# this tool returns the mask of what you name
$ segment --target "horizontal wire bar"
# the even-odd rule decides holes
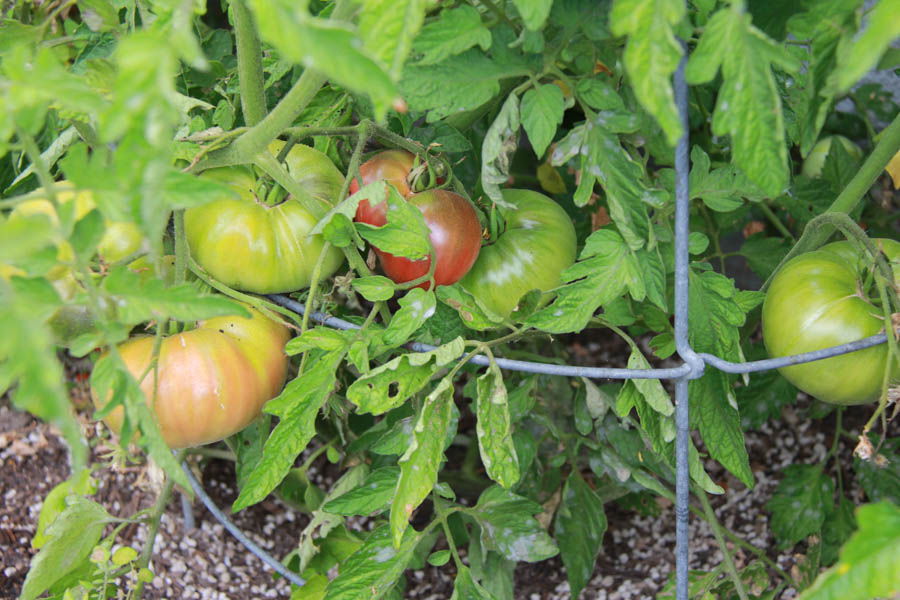
[[[192,472],[187,463],[183,462],[182,467],[194,492],[214,517],[243,545],[267,565],[296,585],[302,587],[307,582],[296,573],[292,572],[280,562],[260,547],[248,537],[233,523],[229,519],[207,494]]]
[[[503,369],[541,374],[598,379],[677,379],[690,373],[692,369],[686,362],[677,367],[650,369],[639,369],[575,366],[500,358],[496,358],[497,365]],[[734,363],[707,353],[696,354],[704,363],[728,373],[749,373],[768,370],[820,360],[869,348],[887,342],[886,334],[882,333],[856,341],[828,348],[795,355],[741,363]],[[313,312],[310,317],[313,321],[339,329],[358,329],[359,325],[321,312]],[[305,312],[305,307],[302,303],[279,294],[267,296],[275,303],[301,315]],[[426,352],[434,350],[436,346],[416,342],[405,345],[409,349],[416,352]],[[482,366],[490,365],[488,357],[479,355],[472,358],[469,362]]]
[[[842,345],[800,354],[741,363],[730,362],[710,354],[702,353],[700,355],[706,363],[728,373],[748,373],[773,369],[820,360],[865,349],[886,343],[887,337],[885,333],[881,333]]]

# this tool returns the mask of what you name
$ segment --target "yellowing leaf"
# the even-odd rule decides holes
[[[891,176],[893,183],[895,189],[900,189],[900,151],[897,152],[885,168],[886,172]]]
[[[566,186],[560,174],[548,161],[538,166],[537,173],[538,180],[543,190],[552,194],[562,194],[566,193]]]

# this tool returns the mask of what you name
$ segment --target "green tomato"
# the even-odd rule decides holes
[[[505,222],[505,229],[496,239],[485,244],[471,269],[459,283],[494,314],[507,319],[516,308],[521,297],[530,290],[538,289],[544,292],[560,285],[560,273],[574,263],[576,252],[576,234],[570,217],[555,201],[537,192],[520,189],[507,189],[502,192],[504,200],[516,206],[517,210],[498,208]]]
[[[217,200],[185,211],[185,233],[191,253],[195,260],[216,279],[235,289],[262,294],[289,292],[309,286],[316,263],[325,248],[326,240],[320,235],[309,235],[318,220],[297,200],[290,196],[275,206],[266,205],[265,198],[258,197],[258,181],[254,170],[248,167],[226,167],[204,171],[201,176],[226,184],[237,192],[237,198]],[[286,157],[288,172],[313,197],[334,205],[343,184],[343,176],[326,155],[310,147],[298,144],[293,147]],[[339,249],[329,246],[323,259],[320,277],[325,278],[334,273],[343,261],[343,254]],[[284,143],[277,140],[270,145],[271,152],[277,155]]]
[[[774,357],[784,356],[819,350],[872,336],[884,330],[882,310],[870,296],[877,297],[874,285],[867,283],[867,276],[872,266],[871,257],[858,254],[851,242],[841,241],[826,245],[818,250],[797,256],[778,271],[767,293],[762,312],[763,337],[769,354]],[[814,362],[782,368],[780,372],[799,389],[825,402],[842,405],[864,404],[876,400],[880,394],[888,355],[887,345],[883,345]],[[900,260],[900,243],[890,239],[875,240],[892,263]],[[900,376],[900,370],[894,364],[890,379],[895,382]],[[900,281],[900,271],[895,267],[895,281]]]
[[[802,174],[811,178],[817,178],[821,176],[826,160],[831,148],[833,141],[837,140],[841,143],[847,152],[857,160],[862,159],[862,150],[854,143],[849,139],[841,135],[825,136],[817,142],[804,161],[801,170]]]

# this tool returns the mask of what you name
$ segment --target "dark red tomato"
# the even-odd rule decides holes
[[[384,180],[392,184],[405,199],[413,194],[407,179],[415,163],[415,156],[404,150],[386,150],[377,154],[360,166],[360,177],[364,185],[380,180]],[[362,200],[359,204],[356,215],[356,220],[380,227],[386,223],[386,203],[382,202],[372,208],[367,200]],[[351,182],[349,189],[351,195],[361,188],[355,177]]]
[[[435,285],[451,285],[463,277],[473,265],[478,256],[481,245],[481,227],[476,211],[469,201],[457,194],[446,190],[434,189],[412,195],[408,199],[409,203],[420,209],[430,230],[430,239],[436,258],[434,275]],[[431,258],[413,261],[409,259],[392,255],[374,248],[385,274],[396,283],[404,283],[425,275],[429,271]],[[368,223],[374,225],[382,225],[386,222],[382,215],[380,223]],[[427,289],[427,283],[419,286]]]

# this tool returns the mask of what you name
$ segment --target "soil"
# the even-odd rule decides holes
[[[198,500],[193,505],[195,528],[185,529],[180,495],[176,493],[165,512],[150,567],[156,577],[144,592],[144,598],[289,598],[291,587],[227,533]],[[0,405],[0,599],[17,598],[35,551],[30,546],[43,496],[55,485],[69,477],[66,448],[53,428],[11,408],[5,396]],[[759,431],[747,432],[748,449],[757,484],[751,491],[716,465],[708,465],[711,476],[728,491],[712,500],[721,523],[765,553],[789,574],[803,558],[804,545],[779,553],[768,526],[768,514],[764,507],[780,479],[779,471],[787,465],[819,462],[833,441],[834,417],[816,420],[804,415],[811,401],[802,396],[796,405],[785,408],[781,419],[768,422]],[[607,505],[608,528],[594,574],[580,598],[586,600],[654,598],[662,590],[674,569],[674,508],[666,500],[657,500],[638,508],[613,502]],[[126,517],[153,505],[160,482],[159,473],[143,464],[116,466],[107,461],[95,472],[101,487],[94,498],[114,516]],[[308,517],[271,498],[230,518],[263,549],[280,559],[294,550]],[[526,600],[565,600],[571,597],[562,561],[558,557],[538,564],[520,564],[515,572],[516,598]],[[452,564],[408,571],[404,598],[445,599],[452,595],[454,570]],[[226,511],[236,496],[232,464],[222,459],[206,460],[200,474],[206,492]],[[723,560],[710,528],[699,519],[691,518],[691,569],[711,569]],[[114,449],[99,434],[103,430],[80,412],[84,430],[93,443],[93,459],[99,463]],[[120,542],[141,549],[147,532],[144,526],[130,525],[120,535]],[[844,427],[862,425],[870,408],[850,408],[844,415]],[[73,400],[83,407],[85,395],[84,383],[73,377]],[[842,441],[839,448],[844,465],[850,465],[853,448]],[[734,554],[739,568],[754,557],[740,548]],[[853,477],[845,477],[853,501],[862,501],[861,491],[853,487]],[[330,472],[309,472],[327,484]],[[795,591],[787,587],[778,597],[793,598]],[[593,354],[593,342],[583,351]],[[891,434],[898,435],[896,421]]]

